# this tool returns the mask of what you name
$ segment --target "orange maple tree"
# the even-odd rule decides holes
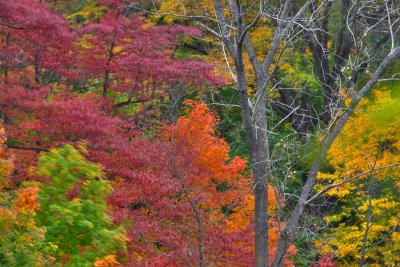
[[[215,223],[223,218],[225,225],[224,233],[236,233],[252,227],[254,207],[254,197],[251,192],[251,181],[248,173],[244,173],[247,161],[239,157],[234,157],[227,163],[229,156],[229,146],[225,140],[217,136],[216,130],[219,120],[209,109],[206,105],[192,100],[186,100],[186,104],[189,108],[187,112],[188,116],[179,118],[176,124],[166,128],[165,135],[172,145],[174,152],[168,154],[174,156],[175,167],[179,166],[179,171],[189,178],[189,187],[193,190],[192,194],[205,195],[203,205],[208,209],[217,209],[212,215]],[[270,185],[268,197],[270,205],[268,211],[270,215],[269,240],[269,257],[272,261],[278,240],[278,224],[275,219],[275,209],[277,205],[277,200],[273,189]],[[252,245],[249,241],[253,242],[251,232],[249,238],[237,241],[234,246],[237,249],[241,248],[252,252]],[[232,210],[227,214],[221,213],[218,209],[224,206],[230,206]],[[223,193],[218,190],[222,184],[227,189]],[[192,170],[202,170],[197,174]],[[193,159],[188,158],[188,155],[194,155]]]
[[[219,136],[216,130],[219,120],[206,105],[195,101],[187,101],[186,115],[179,118],[175,124],[162,128],[155,143],[159,149],[149,148],[146,156],[152,160],[153,165],[143,165],[136,179],[116,181],[114,185],[115,191],[110,199],[114,219],[126,227],[129,240],[128,247],[131,252],[127,265],[170,266],[196,265],[203,266],[210,264],[217,266],[249,266],[253,264],[253,228],[254,198],[252,194],[252,182],[250,172],[246,169],[247,159],[229,156],[229,146],[225,140]],[[274,207],[277,203],[272,187],[269,194],[270,204],[270,256],[274,255],[278,237],[277,233],[279,226],[275,219]]]

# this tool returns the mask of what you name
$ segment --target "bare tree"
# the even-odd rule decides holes
[[[177,10],[171,10],[162,14],[188,20],[215,37],[220,42],[221,51],[225,56],[228,70],[232,76],[239,99],[243,125],[246,133],[250,149],[255,201],[254,219],[255,225],[255,266],[268,266],[268,242],[267,195],[268,185],[274,177],[274,160],[270,152],[271,148],[270,141],[274,126],[267,124],[267,118],[270,112],[279,112],[282,119],[291,122],[295,130],[309,132],[316,130],[322,131],[318,150],[305,182],[297,198],[297,203],[284,220],[284,226],[280,232],[278,248],[272,266],[281,266],[287,249],[293,240],[293,232],[310,201],[317,176],[328,150],[343,128],[359,102],[366,96],[385,73],[386,69],[400,54],[400,48],[397,40],[399,36],[399,8],[397,1],[381,0],[344,0],[340,1],[324,0],[320,1],[314,0],[301,1],[281,0],[272,1],[260,0],[246,1],[242,0],[188,1],[176,1]],[[293,48],[292,44],[301,42],[310,47],[314,59],[315,71],[324,99],[322,107],[316,107],[309,103],[309,99],[300,96],[293,90],[286,91],[281,88],[284,78],[280,79],[277,75],[281,55]],[[249,33],[256,31],[260,25],[266,25],[274,31],[272,39],[265,38],[265,45],[269,48],[262,56],[256,49]],[[334,4],[341,14],[339,30],[332,33],[329,25],[330,13]],[[339,93],[342,88],[347,89],[345,97],[351,99],[349,106],[344,104],[344,97]],[[247,57],[251,65],[253,75],[248,75],[246,68]],[[337,45],[334,49],[328,48],[328,40],[334,40]],[[281,97],[279,102],[273,97],[274,90],[278,90]],[[324,126],[319,129],[309,126],[317,123]],[[316,108],[316,116],[312,118],[310,111]],[[250,91],[250,84],[255,86]],[[158,6],[154,4],[156,11]]]

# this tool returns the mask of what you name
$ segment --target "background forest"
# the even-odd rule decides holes
[[[400,42],[400,3],[395,0],[198,0],[136,0],[0,0],[0,266],[258,266],[400,266]]]

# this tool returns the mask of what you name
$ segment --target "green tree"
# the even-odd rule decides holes
[[[40,157],[37,172],[41,176],[50,179],[48,183],[43,184],[39,192],[40,206],[36,216],[37,224],[46,227],[45,241],[51,243],[56,247],[55,254],[58,262],[64,263],[68,266],[92,266],[95,261],[123,250],[125,239],[123,229],[114,226],[106,213],[107,209],[106,198],[111,188],[108,181],[104,180],[103,173],[99,166],[88,161],[71,145],[67,145],[61,148],[51,150]]]

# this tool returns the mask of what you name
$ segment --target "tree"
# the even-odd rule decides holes
[[[143,91],[146,84],[179,81],[198,84],[202,82],[218,83],[219,79],[212,75],[210,64],[199,61],[175,58],[172,48],[179,44],[178,35],[185,35],[199,36],[200,32],[196,29],[182,26],[169,26],[165,25],[146,27],[144,20],[136,15],[124,16],[125,11],[110,8],[99,23],[91,22],[81,29],[82,37],[82,52],[85,59],[82,63],[82,68],[89,78],[101,79],[103,97],[107,96],[107,91],[111,89],[127,94],[126,104],[130,104],[135,93]],[[123,105],[119,102],[118,106]]]
[[[296,49],[289,44],[302,41],[303,34],[312,34],[330,32],[331,28],[327,28],[325,24],[320,27],[314,23],[331,5],[331,1],[306,1],[300,4],[289,1],[272,3],[264,1],[249,2],[241,1],[223,1],[217,0],[205,6],[203,2],[187,1],[168,5],[163,14],[186,18],[217,38],[224,53],[234,62],[234,66],[226,65],[233,75],[234,85],[239,96],[242,122],[246,132],[250,149],[252,170],[254,181],[255,207],[255,252],[256,266],[268,266],[268,220],[265,212],[268,206],[268,185],[274,181],[274,166],[270,151],[270,139],[275,125],[267,125],[267,116],[270,112],[267,108],[273,101],[273,90],[280,87],[281,80],[275,78],[281,56],[287,49]],[[323,92],[327,100],[322,109],[328,116],[318,142],[319,146],[294,209],[290,210],[285,225],[280,233],[278,249],[273,266],[283,265],[284,254],[293,239],[293,232],[303,213],[313,189],[318,172],[329,148],[342,130],[356,106],[380,78],[385,70],[400,53],[400,48],[396,42],[398,24],[392,22],[398,8],[394,3],[386,3],[384,9],[379,7],[378,3],[366,1],[351,6],[349,10],[343,9],[343,30],[351,37],[353,42],[366,47],[363,51],[356,47],[337,55],[347,56],[343,62],[335,62],[335,68],[339,67],[341,76],[351,77],[347,79],[335,78],[332,82],[335,86],[326,87],[328,91]],[[263,54],[256,50],[250,35],[261,24],[268,24],[275,30],[271,39],[265,38],[270,47]],[[375,48],[366,44],[378,32],[389,37]],[[351,99],[349,106],[344,106],[337,88],[346,88]],[[254,80],[246,76],[245,57],[250,59]],[[371,21],[365,18],[375,9],[378,15]],[[360,80],[359,75],[367,69],[371,74]],[[289,109],[286,119],[300,107]],[[254,88],[249,88],[249,84],[254,84]],[[352,64],[354,59],[357,64]],[[208,12],[207,8],[213,11]]]
[[[89,162],[76,150],[70,144],[58,149],[52,149],[48,152],[41,155],[37,169],[38,174],[49,180],[49,182],[42,184],[38,195],[40,199],[40,206],[35,217],[37,224],[46,228],[45,241],[51,244],[55,247],[54,251],[57,261],[69,266],[92,266],[94,262],[108,255],[117,253],[124,249],[125,241],[123,229],[116,227],[106,213],[107,209],[106,198],[111,189],[108,181],[103,178],[103,174],[98,165]]]
[[[3,44],[2,52],[1,50],[3,79],[4,84],[21,84],[31,87],[35,87],[40,83],[48,83],[54,73],[61,75],[73,75],[69,71],[71,64],[70,52],[73,47],[72,43],[73,35],[64,19],[57,13],[49,9],[46,5],[33,0],[25,0],[17,2],[2,1],[0,12],[0,23],[1,33],[0,37]]]
[[[399,170],[395,168],[386,168],[389,166],[398,167],[400,163],[398,137],[400,133],[396,125],[399,119],[399,113],[397,107],[399,103],[399,98],[391,95],[389,90],[382,89],[375,92],[373,100],[364,100],[359,106],[364,112],[355,112],[339,137],[333,144],[328,153],[327,159],[334,171],[330,173],[320,173],[318,177],[322,188],[329,184],[339,184],[352,177],[357,178],[339,186],[334,190],[326,191],[326,202],[331,198],[338,198],[338,207],[332,206],[335,212],[324,219],[333,227],[325,233],[326,242],[317,241],[316,244],[321,252],[333,252],[336,256],[338,262],[363,266],[369,263],[377,263],[389,266],[396,266],[400,260],[397,256],[399,246],[396,234],[399,224],[398,190]],[[368,173],[363,176],[359,176],[360,173]]]
[[[165,127],[162,131],[158,145],[146,150],[142,156],[151,158],[146,165],[141,167],[142,171],[137,173],[134,179],[122,181],[116,185],[115,191],[110,201],[113,205],[114,218],[124,225],[134,223],[128,230],[128,237],[131,241],[130,245],[134,253],[130,264],[170,265],[169,264],[206,266],[206,264],[237,263],[242,265],[249,261],[248,246],[234,245],[252,241],[248,238],[241,240],[244,236],[240,233],[247,233],[250,226],[246,223],[242,229],[233,229],[228,233],[224,228],[229,219],[228,215],[233,212],[234,206],[239,205],[243,196],[248,192],[245,179],[240,173],[245,167],[246,161],[238,158],[229,160],[228,153],[229,149],[225,141],[217,137],[215,131],[216,120],[205,105],[192,103],[193,107],[189,111],[188,117],[181,117],[175,125]]]
[[[130,249],[134,252],[130,262],[131,265],[189,265],[206,266],[210,264],[217,265],[231,265],[246,266],[254,264],[252,256],[254,239],[251,234],[253,221],[253,197],[251,193],[250,180],[245,172],[246,160],[237,157],[229,158],[229,145],[216,134],[218,120],[204,104],[188,100],[187,116],[180,117],[174,125],[164,127],[160,133],[159,146],[155,151],[146,150],[146,157],[150,157],[149,165],[141,167],[142,171],[133,180],[116,183],[114,193],[110,199],[113,206],[113,217],[119,222],[127,227]],[[270,235],[277,237],[278,224],[275,219],[274,208],[271,204],[270,215]],[[271,250],[269,254],[273,255],[277,239],[270,238]],[[276,203],[274,193],[270,191],[270,203]]]
[[[248,246],[242,239],[245,255],[238,245],[231,248],[223,248],[226,242],[238,242],[228,240],[235,234],[240,234],[240,230],[233,227],[226,233],[218,238],[218,232],[223,230],[217,226],[225,221],[229,221],[229,213],[234,212],[235,206],[244,201],[244,197],[248,191],[245,187],[246,183],[239,173],[243,171],[246,165],[246,161],[237,157],[229,160],[227,165],[229,148],[225,140],[218,138],[215,131],[217,120],[203,103],[187,102],[191,107],[188,118],[182,117],[177,120],[176,124],[165,129],[165,153],[168,158],[168,167],[172,179],[177,179],[178,188],[182,195],[184,204],[190,206],[192,220],[195,226],[194,230],[197,239],[195,243],[198,248],[198,266],[206,266],[214,258],[222,258],[227,263],[245,264],[249,261]],[[211,218],[207,218],[207,213],[211,213]],[[242,229],[247,231],[249,224]],[[218,239],[223,240],[222,244],[217,241]],[[228,257],[233,255],[233,260]]]

